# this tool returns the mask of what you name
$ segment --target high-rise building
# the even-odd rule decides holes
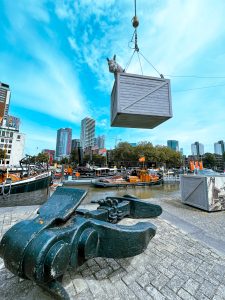
[[[225,151],[225,145],[223,140],[221,140],[216,143],[214,143],[214,153],[217,154],[222,155]]]
[[[56,159],[58,160],[64,157],[68,157],[70,155],[71,151],[72,130],[71,128],[62,128],[57,130],[57,134],[56,149]]]
[[[193,156],[197,156],[198,157],[204,155],[204,145],[198,142],[194,142],[196,143],[191,144],[191,151]]]
[[[80,139],[72,139],[72,143],[71,150],[78,149],[80,146]]]
[[[179,142],[176,140],[167,140],[167,147],[175,151],[179,151]]]
[[[11,94],[9,85],[4,83],[1,83],[0,81],[0,123],[1,125],[5,123],[8,115],[10,99],[10,94]]]
[[[16,117],[8,115],[9,111],[10,99],[11,94],[9,85],[4,83],[0,82],[0,149],[4,150],[6,156],[0,162],[1,167],[3,165],[18,166],[20,161],[24,156],[25,134],[19,132],[20,119]]]
[[[80,141],[82,149],[84,150],[87,148],[94,146],[95,140],[95,120],[91,118],[87,117],[81,121],[81,128]]]
[[[25,136],[25,134],[24,134],[12,129],[1,127],[0,128],[0,149],[4,150],[5,152],[5,158],[1,160],[0,165],[16,166],[19,165],[20,160],[24,157]]]
[[[101,149],[105,148],[105,136],[103,135],[99,136],[96,138],[95,145],[99,148],[97,149]]]

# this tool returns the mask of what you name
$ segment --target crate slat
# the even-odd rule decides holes
[[[145,128],[153,128],[172,117],[172,109],[170,87],[170,80],[166,79],[146,76],[124,73],[117,73],[113,88],[111,95],[111,126],[116,127]]]

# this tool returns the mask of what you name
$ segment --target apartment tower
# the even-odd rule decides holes
[[[87,148],[93,147],[95,143],[95,120],[91,118],[87,117],[81,121],[81,126],[80,143],[81,147],[84,151]]]
[[[1,125],[5,123],[8,115],[10,99],[10,94],[11,94],[9,85],[4,83],[0,82],[0,123]]]

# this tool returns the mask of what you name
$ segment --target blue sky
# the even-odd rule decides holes
[[[114,148],[116,138],[130,142],[150,141],[155,145],[166,145],[167,139],[176,139],[186,155],[191,153],[190,144],[196,141],[203,143],[206,151],[213,152],[213,143],[225,138],[225,1],[221,0],[137,0],[137,14],[140,20],[138,31],[138,40],[141,51],[162,74],[171,79],[173,110],[173,118],[153,129],[131,129],[110,127],[110,96],[114,78],[108,71],[106,57],[111,57],[116,53],[119,64],[125,67],[133,51],[128,47],[133,31],[131,20],[134,14],[134,0],[106,0],[58,1],[36,0],[28,1],[0,0],[0,27],[1,31],[0,48],[0,81],[10,84],[12,93],[9,113],[21,118],[21,131],[26,134],[26,154],[35,154],[45,148],[55,149],[57,128],[72,127],[73,138],[80,138],[80,120],[88,115],[96,120],[96,134],[106,134],[106,148]],[[159,76],[146,61],[141,60],[144,75]],[[136,56],[128,69],[129,73],[141,74],[140,66]]]

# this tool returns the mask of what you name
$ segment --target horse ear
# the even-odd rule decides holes
[[[107,56],[107,61],[109,61],[109,58]]]
[[[114,53],[113,60],[116,60],[116,55]]]

